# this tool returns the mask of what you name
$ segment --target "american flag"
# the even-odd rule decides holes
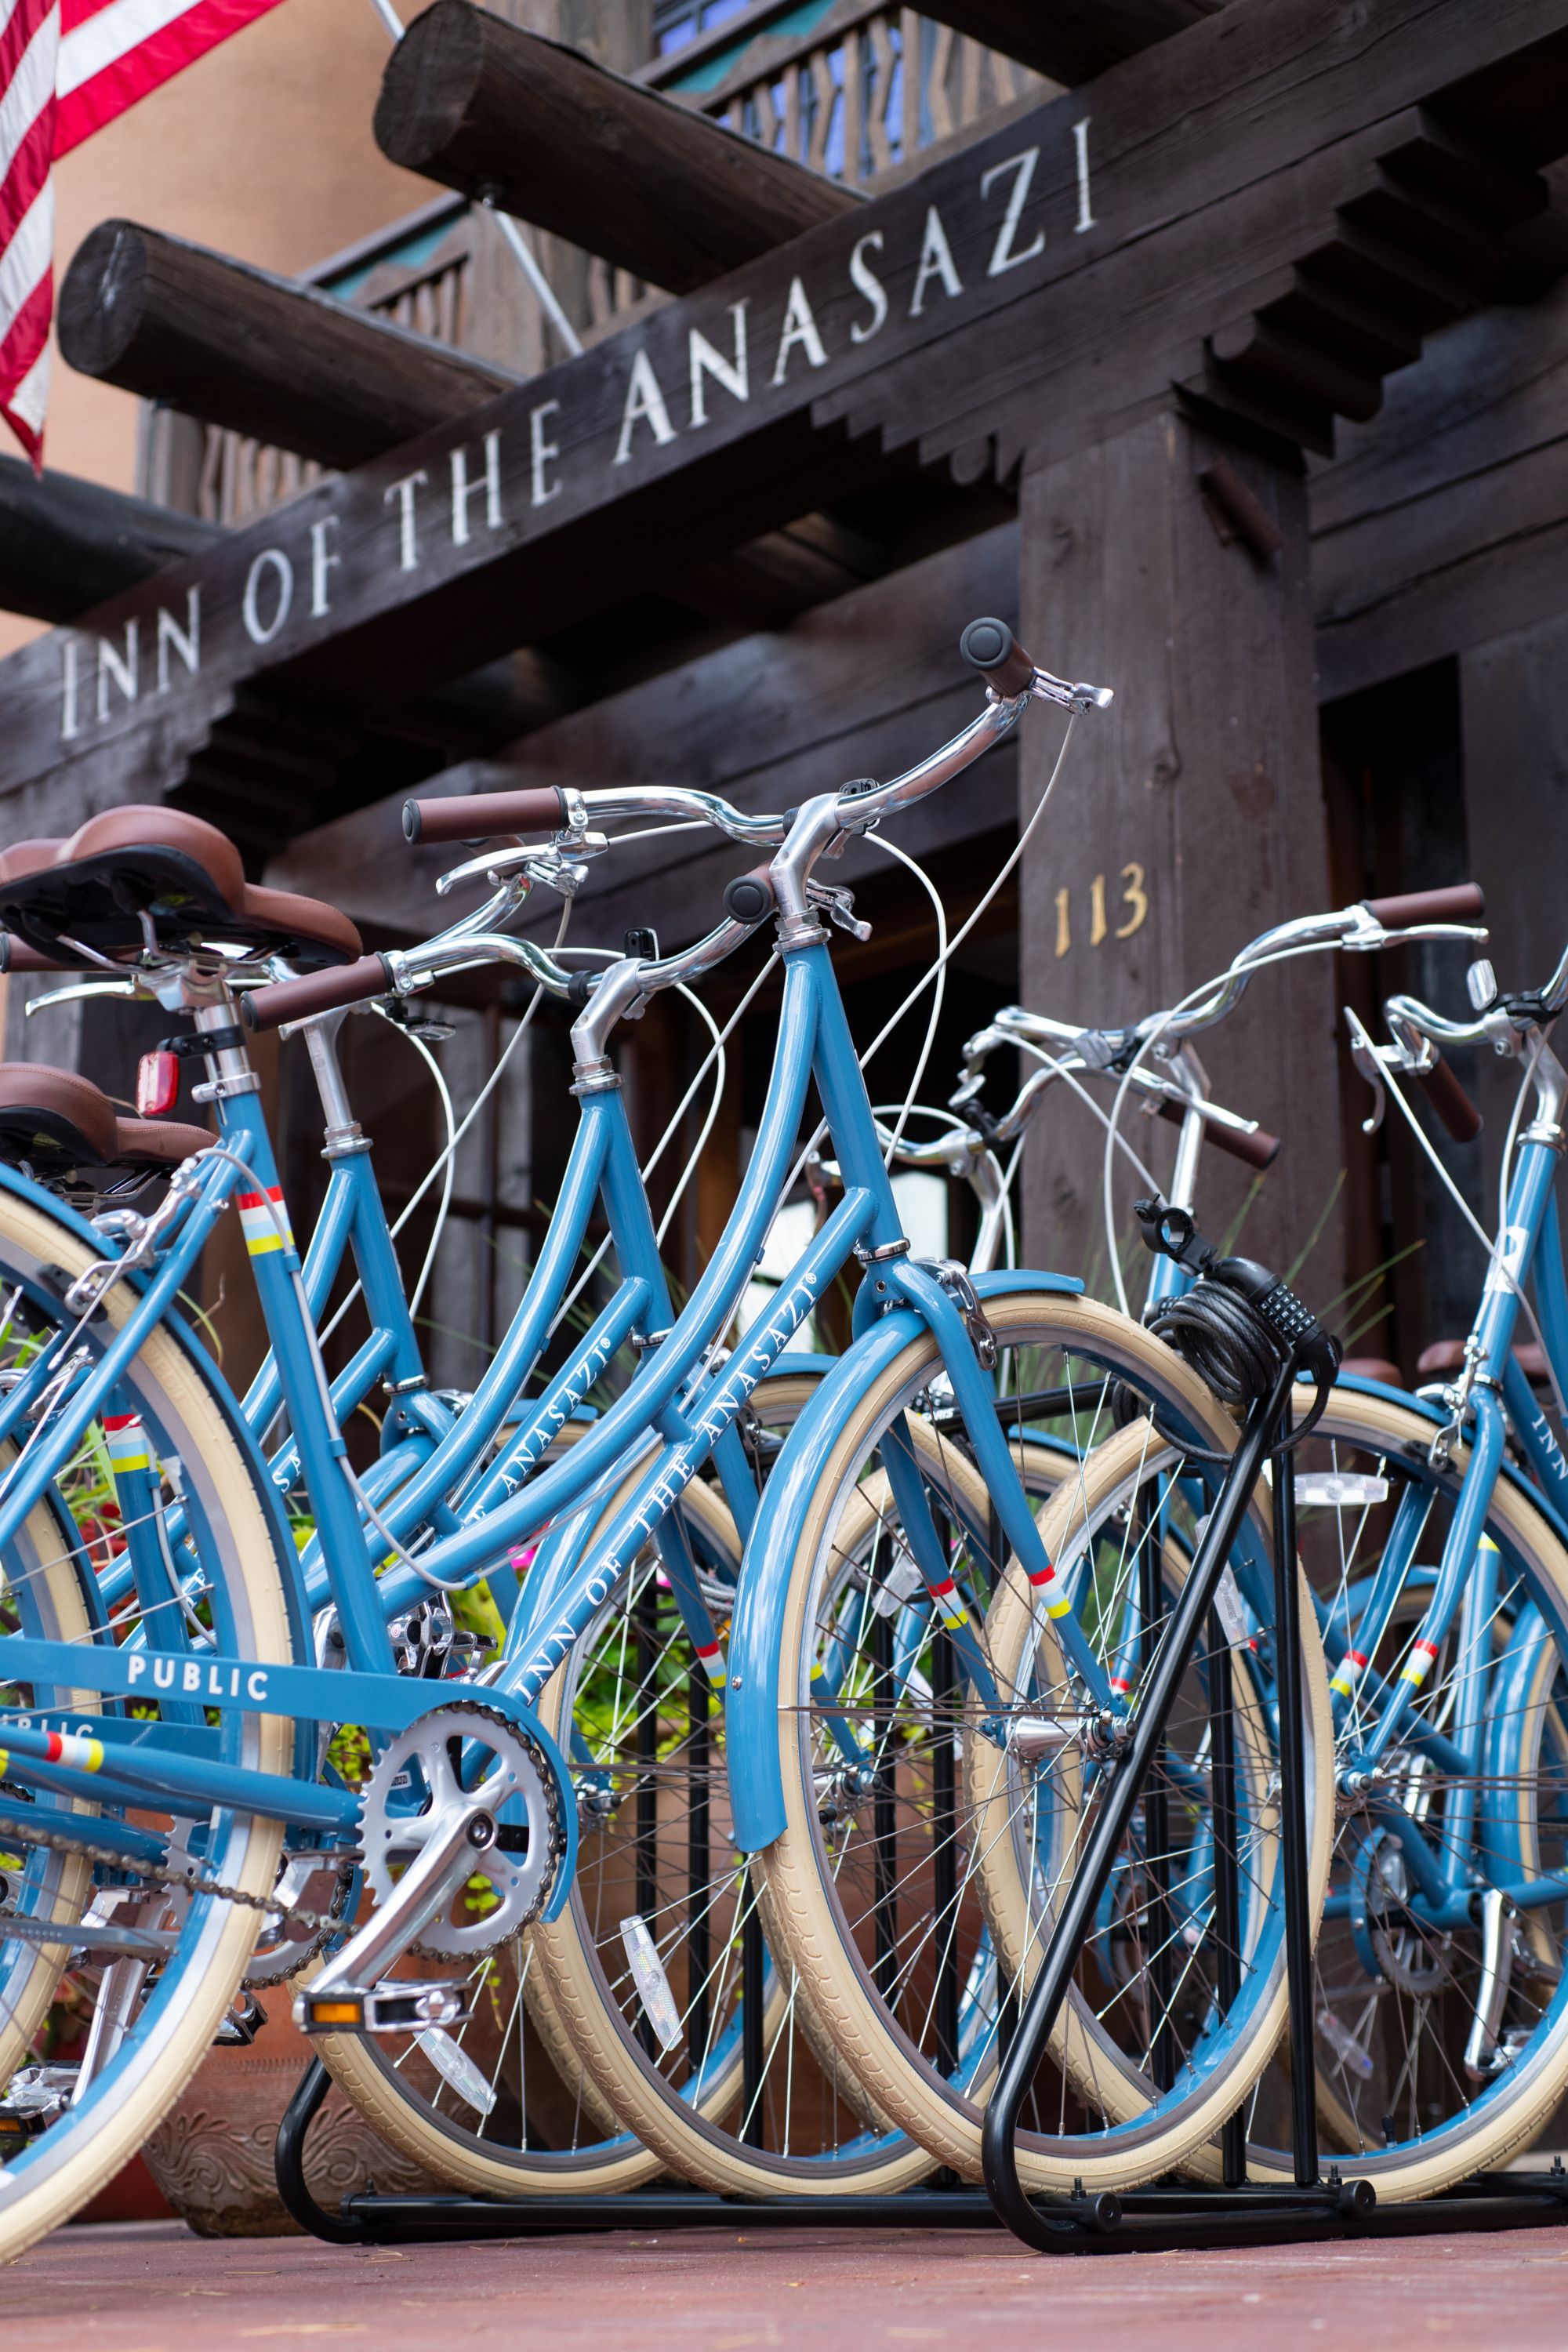
[[[36,467],[40,468],[48,377],[48,333],[53,304],[53,161],[272,5],[277,0],[0,0],[0,415],[12,426]]]

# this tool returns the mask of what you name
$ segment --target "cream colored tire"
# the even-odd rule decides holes
[[[1406,2201],[1436,2195],[1477,2171],[1499,2170],[1528,2150],[1568,2095],[1568,2014],[1567,2011],[1532,2043],[1526,2061],[1506,2083],[1507,2096],[1485,2102],[1435,2131],[1420,2147],[1359,2152],[1324,2141],[1323,2162],[1336,2164],[1346,2178],[1365,2176],[1373,2182],[1380,2203]],[[1486,1523],[1527,1561],[1539,1591],[1548,1597],[1563,1625],[1568,1626],[1568,1548],[1525,1493],[1505,1478],[1495,1487]],[[1425,1454],[1435,1433],[1432,1420],[1384,1398],[1337,1387],[1317,1436],[1349,1446],[1355,1440],[1394,1456]],[[1248,2175],[1265,2180],[1291,2178],[1283,2155],[1248,2144]],[[1538,1687],[1522,1694],[1521,1713],[1535,1720],[1547,1699]],[[1456,1442],[1451,1454],[1456,1478],[1469,1462],[1469,1447]],[[1334,2104],[1320,2095],[1320,2119],[1331,2121]],[[1558,1664],[1568,1659],[1568,1642],[1559,1640]],[[1540,1937],[1542,1914],[1524,1915]]]
[[[837,2199],[856,2194],[889,2193],[927,2177],[933,2167],[926,2150],[905,2140],[851,2163],[783,2159],[742,2143],[720,2120],[734,2107],[741,2075],[738,2053],[699,2101],[688,2102],[666,2086],[630,2044],[580,1898],[575,1893],[557,1920],[534,1930],[535,1949],[552,2000],[574,2049],[605,2099],[668,2168],[699,2187],[735,2198],[781,2194]],[[681,1507],[721,1550],[738,1551],[732,1522],[722,1499],[700,1482],[687,1490]],[[541,1719],[559,1742],[567,1732],[574,1682],[570,1658],[550,1682],[540,1700]],[[790,1988],[793,2009],[821,2063],[837,2072],[829,2032],[816,2011],[809,1986],[800,1981]],[[872,2131],[897,2130],[876,2114],[858,2081],[845,2080],[837,2085],[846,2103]],[[764,2042],[771,2050],[786,2006],[778,1969],[764,2019]],[[778,1949],[764,1904],[764,1923],[770,1948]]]
[[[876,1996],[868,1969],[851,1948],[826,1885],[815,1797],[807,1675],[819,1564],[863,1461],[891,1412],[919,1392],[936,1360],[931,1342],[922,1337],[889,1364],[847,1418],[811,1497],[791,1580],[776,1679],[786,1819],[785,1832],[757,1861],[769,1890],[770,1918],[837,2046],[877,2106],[948,2166],[971,2179],[979,2175],[983,2109],[935,2080]],[[1030,1291],[988,1297],[984,1308],[1001,1346],[1061,1348],[1138,1374],[1141,1391],[1167,1398],[1217,1447],[1234,1446],[1236,1429],[1174,1353],[1133,1323],[1087,1299]],[[1080,2136],[1055,2145],[1019,2136],[1020,2177],[1033,2189],[1069,2191],[1076,2179],[1090,2190],[1130,2187],[1173,2168],[1215,2133],[1246,2089],[1239,2066],[1156,2125],[1136,2127],[1110,2149],[1096,2136]],[[1312,1879],[1319,1890],[1326,1882],[1331,1820],[1327,1679],[1321,1648],[1310,1627],[1303,1648],[1307,1717],[1313,1760]],[[1254,2077],[1266,2063],[1285,2012],[1282,1982],[1260,2032],[1247,2039],[1247,2069]]]
[[[129,2161],[181,2094],[209,2048],[241,1982],[256,1937],[258,1914],[238,1905],[204,1897],[195,1938],[178,1952],[180,1999],[157,1999],[86,2101],[33,2143],[0,2179],[0,2262],[9,2261],[81,2209]],[[222,1538],[221,1572],[237,1655],[260,1662],[289,1663],[293,1655],[289,1622],[272,1524],[247,1457],[233,1433],[229,1413],[195,1351],[160,1327],[146,1339],[134,1363],[135,1384],[156,1412],[167,1450],[179,1455],[187,1489]],[[0,1190],[0,1272],[6,1285],[26,1279],[58,1296],[58,1268],[74,1279],[95,1257],[76,1234],[11,1193]],[[263,1897],[273,1890],[283,1825],[256,1816],[232,1816],[214,1858],[215,1874],[244,1894]],[[292,1765],[292,1723],[278,1715],[247,1715],[234,1760],[258,1771],[287,1775]],[[110,1328],[122,1326],[135,1300],[127,1286],[110,1290],[102,1311]],[[4,1678],[4,1639],[0,1637],[0,1679]]]
[[[1032,1986],[1047,1940],[1022,1872],[1016,1840],[1008,1833],[1008,1759],[994,1747],[982,1751],[994,1769],[976,1805],[981,1893],[999,1956],[1013,1982]],[[1110,1513],[1142,1477],[1158,1469],[1161,1449],[1141,1421],[1094,1450],[1040,1516],[1041,1537],[1052,1559],[1066,1558],[1077,1527]],[[1148,2105],[1145,2081],[1104,2034],[1093,2032],[1083,2002],[1070,1998],[1060,2014],[1051,2045],[1052,2055],[1081,2095],[1096,2097],[1110,2121],[1131,2125]],[[1266,1882],[1277,1862],[1278,1816],[1268,1786],[1278,1762],[1266,1703],[1243,1652],[1234,1657],[1237,1769],[1251,1817],[1264,1823],[1246,1857],[1248,1876]],[[1313,1638],[1304,1645],[1304,1696],[1310,1712],[1310,1753],[1314,1761],[1310,1891],[1314,1920],[1321,1912],[1331,1860],[1332,1724],[1321,1645]],[[1020,1687],[1019,1662],[1028,1646],[1052,1638],[1014,1560],[987,1617],[987,1643],[995,1671],[1005,1685]],[[1285,2031],[1288,1990],[1280,1963],[1266,2013],[1249,2031],[1251,2081],[1260,2074]],[[1175,1545],[1166,1545],[1163,1574],[1173,1592],[1184,1582],[1187,1562]],[[1184,2168],[1218,2179],[1218,2153],[1198,2144]],[[1245,2073],[1216,2091],[1227,2112],[1252,2085]],[[1311,1598],[1303,1579],[1300,1593],[1304,1623],[1311,1622]],[[1269,1523],[1262,1495],[1256,1505],[1260,1527]]]

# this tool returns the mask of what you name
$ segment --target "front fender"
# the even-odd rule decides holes
[[[739,1850],[753,1853],[773,1843],[786,1825],[777,1728],[775,1677],[793,1568],[805,1522],[844,1417],[858,1397],[925,1328],[918,1313],[906,1307],[882,1317],[833,1365],[797,1420],[766,1483],[743,1559],[729,1646],[731,1678],[726,1696],[726,1734],[733,1835]],[[1074,1277],[1000,1272],[975,1283],[980,1298],[1023,1290],[1056,1295],[1081,1293],[1083,1285]]]
[[[216,1360],[185,1318],[172,1308],[163,1316],[163,1327],[190,1361],[215,1401],[237,1449],[245,1458],[271,1532],[280,1570],[294,1658],[307,1661],[313,1655],[309,1607],[301,1569],[281,1498],[271,1479],[254,1432],[245,1420],[238,1402]],[[0,1165],[0,1187],[56,1221],[100,1258],[114,1255],[112,1247],[81,1213],[9,1166]],[[301,1726],[297,1735],[296,1770],[313,1778],[307,1752],[315,1736]],[[127,1288],[140,1295],[147,1287],[147,1276],[133,1272],[124,1277]]]
[[[1433,1401],[1360,1375],[1342,1374],[1335,1383],[1335,1391],[1363,1394],[1395,1403],[1432,1423],[1435,1431],[1445,1423],[1447,1416]],[[1505,1457],[1500,1465],[1499,1476],[1522,1494],[1548,1522],[1564,1543],[1568,1543],[1568,1520],[1549,1495],[1514,1462]],[[1467,1436],[1463,1441],[1468,1448],[1473,1446],[1473,1438]]]

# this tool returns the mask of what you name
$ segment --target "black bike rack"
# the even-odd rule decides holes
[[[1212,1615],[1222,1576],[1266,1460],[1287,1464],[1300,1351],[1289,1349],[1268,1391],[1255,1398],[1149,1678],[1137,1722],[1005,2053],[987,2110],[983,2148],[986,2189],[997,2216],[1024,2243],[1043,2253],[1084,2253],[1232,2246],[1521,2227],[1568,2221],[1568,2171],[1480,2174],[1436,2199],[1379,2207],[1373,2180],[1321,2168],[1317,2124],[1310,1915],[1294,1482],[1287,1468],[1273,1481],[1272,1509],[1280,1766],[1280,1823],[1290,2078],[1292,2182],[1251,2183],[1246,2177],[1245,2126],[1238,2113],[1221,2133],[1221,2184],[1160,2183],[1108,2200],[1114,2212],[1085,2216],[1081,2200],[1027,2193],[1018,2177],[1016,2136],[1020,2115],[1145,1780],[1157,1759],[1178,1687],[1206,1622],[1209,1628],[1212,1805],[1215,1818],[1215,1900],[1222,1954],[1237,1949],[1222,1923],[1240,1916],[1228,1638]]]
[[[785,2198],[759,2202],[672,2188],[605,2196],[544,2197],[505,2202],[451,2193],[388,2195],[370,2189],[345,2197],[336,2212],[322,2207],[305,2186],[303,2158],[307,2132],[331,2084],[325,2069],[318,2060],[310,2063],[280,2125],[276,2158],[277,2182],[286,2208],[303,2231],[327,2243],[348,2246],[398,2245],[703,2229],[738,2232],[785,2227],[821,2229],[995,2230],[999,2218],[984,2191],[964,2188],[933,2188],[826,2200]],[[1332,2177],[1314,2200],[1268,2188],[1215,2190],[1179,2184],[1154,2186],[1126,2196],[1050,2200],[1053,2253],[1095,2254],[1521,2228],[1568,2221],[1568,2174],[1559,2167],[1547,2174],[1480,2176],[1443,2197],[1413,2205],[1362,2210]]]
[[[1007,2227],[1029,2247],[1046,2253],[1094,2254],[1520,2228],[1568,2221],[1568,2170],[1479,2175],[1435,2199],[1380,2208],[1372,2181],[1321,2169],[1318,2138],[1294,1485],[1289,1474],[1276,1476],[1272,1494],[1281,1791],[1281,1837],[1291,2095],[1292,2183],[1249,2183],[1241,2116],[1222,2132],[1220,2186],[1164,2182],[1122,2194],[1033,2195],[1019,2181],[1015,2138],[1019,2116],[1146,1778],[1157,1759],[1180,1682],[1206,1625],[1212,1717],[1216,1906],[1223,1949],[1237,1948],[1222,1922],[1240,1917],[1234,1752],[1229,1735],[1230,1644],[1212,1612],[1222,1576],[1265,1462],[1289,1444],[1301,1343],[1282,1353],[1272,1386],[1254,1399],[1180,1597],[1168,1620],[1138,1717],[1029,1995],[1010,2033],[983,2136],[985,2190],[938,2186],[881,2195],[744,2200],[679,2189],[495,2201],[457,2194],[347,2196],[336,2215],[320,2207],[303,2179],[305,2138],[331,2083],[319,2060],[309,2066],[279,2128],[275,2170],[283,2204],[304,2230],[331,2243],[387,2244],[674,2229]]]

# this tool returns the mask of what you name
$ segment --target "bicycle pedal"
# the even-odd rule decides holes
[[[248,1990],[242,1990],[221,2021],[215,2037],[215,2046],[244,2046],[253,2043],[258,2032],[267,2022],[267,2011]]]
[[[472,2009],[472,1987],[458,1980],[390,1981],[370,1988],[338,1987],[318,1996],[309,1989],[298,1995],[292,2007],[295,2024],[308,2035],[335,2032],[371,2034],[422,2032],[432,2027],[447,2028],[468,2022]]]
[[[60,2117],[72,2102],[79,2073],[76,2065],[39,2064],[20,2069],[12,2075],[4,2105],[0,2107],[0,2157],[9,2142],[20,2142],[41,2132]]]

